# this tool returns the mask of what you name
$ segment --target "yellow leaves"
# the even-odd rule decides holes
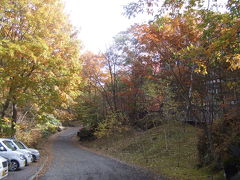
[[[205,75],[209,73],[207,71],[207,66],[203,64],[198,64],[198,67],[194,70],[197,74],[198,73]]]
[[[230,64],[230,69],[234,70],[239,69],[240,69],[240,54],[235,54],[237,55],[228,56],[226,60],[226,62],[229,62]]]
[[[164,29],[164,33],[166,34],[170,34],[174,33],[175,30],[172,24],[165,24]]]
[[[11,123],[11,119],[7,117],[4,117],[3,120],[5,123]]]
[[[227,82],[227,87],[231,89],[233,89],[237,87],[238,83],[236,82]]]
[[[45,0],[44,2],[39,0],[19,0],[14,2],[15,6],[11,6],[12,2],[8,1],[1,2],[0,16],[3,16],[5,20],[0,29],[1,38],[0,43],[0,53],[1,65],[0,69],[1,75],[0,80],[4,82],[4,89],[12,88],[13,92],[16,97],[16,101],[23,102],[25,98],[33,100],[32,102],[27,101],[26,103],[36,103],[39,108],[46,106],[47,107],[53,107],[59,105],[61,100],[64,103],[72,102],[73,95],[83,79],[79,78],[81,69],[79,62],[79,57],[78,52],[80,48],[78,40],[72,38],[71,36],[74,31],[64,12],[64,8],[61,0]],[[5,9],[8,9],[9,14],[4,13]]]

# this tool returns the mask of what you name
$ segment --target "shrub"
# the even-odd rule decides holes
[[[162,124],[162,118],[159,113],[148,113],[144,118],[140,119],[137,121],[136,121],[135,125],[136,127],[141,129],[144,130],[150,129],[154,127],[158,126]]]
[[[83,127],[85,128],[81,128],[78,133],[79,134],[77,134],[80,139],[80,141],[90,140],[95,139],[94,132],[95,132],[93,128],[89,128]]]
[[[6,117],[0,120],[0,129],[1,127],[0,136],[3,137],[11,137],[14,133],[15,131],[12,129],[11,124],[11,120],[12,122],[11,118],[8,118]]]
[[[21,130],[17,131],[16,136],[16,137],[22,141],[27,145],[30,147],[34,147],[36,148],[39,142],[42,137],[42,131],[39,129],[33,129],[29,131],[23,131]]]
[[[62,126],[62,123],[51,114],[45,114],[45,113],[40,116],[40,117],[42,124],[39,124],[37,127],[41,129],[43,136],[44,137],[46,137],[52,134],[57,132],[58,131],[60,126]]]
[[[95,133],[93,134],[97,136],[96,137],[100,138],[104,136],[108,136],[116,132],[120,132],[124,129],[123,122],[127,121],[126,120],[125,116],[121,113],[110,113],[106,118],[106,119],[99,123]]]
[[[213,148],[213,154],[211,154],[210,147],[210,143],[206,135],[207,134],[202,133],[199,137],[198,148],[200,163],[203,165],[210,164],[208,163],[214,164],[218,166],[222,166],[227,164],[231,164],[233,163],[238,165],[240,171],[240,115],[239,111],[234,108],[222,118],[214,122],[211,132]],[[234,163],[233,161],[234,158]]]
[[[208,140],[207,134],[202,130],[200,134],[199,132],[197,147],[198,151],[199,165],[200,166],[205,166],[209,164],[213,161],[213,157],[211,153],[210,146],[210,144]]]
[[[47,122],[42,130],[42,133],[44,137],[46,137],[57,132],[59,127],[60,126],[57,126],[48,122],[48,124]]]

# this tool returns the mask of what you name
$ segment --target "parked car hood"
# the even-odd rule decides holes
[[[35,149],[32,148],[28,148],[29,151],[31,151],[31,153],[39,153],[39,151]]]

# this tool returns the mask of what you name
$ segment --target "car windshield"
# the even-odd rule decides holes
[[[1,142],[0,144],[0,151],[6,151],[6,149],[2,144]]]
[[[14,151],[17,149],[11,141],[3,141],[4,144],[10,149]]]
[[[29,149],[28,148],[23,142],[19,141],[18,141],[25,149]]]
[[[21,149],[26,149],[21,143],[17,141],[12,141]]]

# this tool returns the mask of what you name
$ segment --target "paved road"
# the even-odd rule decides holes
[[[7,177],[3,179],[6,180],[28,180],[29,178],[35,174],[39,167],[39,163],[34,163],[29,166],[23,168],[17,171],[10,171]]]
[[[154,177],[149,173],[141,169],[136,168],[117,161],[110,158],[101,156],[91,152],[81,149],[77,144],[77,142],[74,142],[70,139],[75,136],[78,128],[69,128],[61,133],[54,141],[52,146],[53,158],[51,163],[48,169],[44,175],[39,180],[146,180],[161,179]]]
[[[44,160],[43,156],[38,162],[34,163],[32,163],[28,166],[16,171],[9,171],[8,176],[3,180],[27,180],[31,179],[32,175],[33,177],[34,175],[39,169]]]

